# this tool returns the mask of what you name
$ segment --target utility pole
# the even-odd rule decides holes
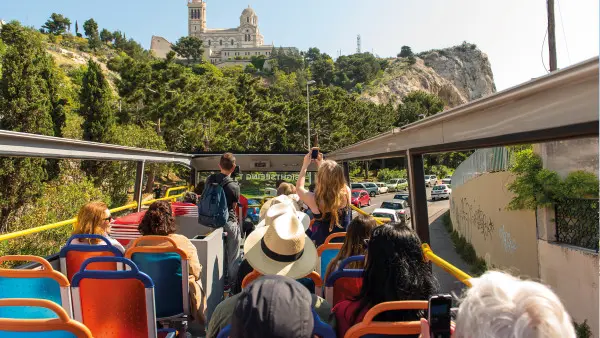
[[[548,16],[548,36],[549,52],[549,56],[550,72],[555,71],[557,68],[556,44],[555,35],[555,29],[554,6],[554,0],[547,0]]]

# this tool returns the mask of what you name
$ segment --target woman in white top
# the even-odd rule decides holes
[[[119,249],[122,253],[125,251],[124,247],[116,240],[109,236],[110,228],[110,222],[112,221],[112,217],[107,205],[103,202],[92,202],[83,206],[80,210],[78,214],[74,229],[73,234],[93,234],[100,235],[108,239],[112,245]],[[72,243],[76,244],[105,245],[105,242],[98,239],[75,239]]]

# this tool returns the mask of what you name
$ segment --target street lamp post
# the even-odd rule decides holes
[[[317,83],[313,80],[311,80],[307,82],[307,134],[308,140],[307,138],[308,144],[307,142],[309,152],[311,148],[310,131],[310,99],[309,86],[314,84]]]

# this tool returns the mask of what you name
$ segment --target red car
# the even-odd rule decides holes
[[[355,206],[359,208],[363,206],[367,206],[371,204],[371,198],[366,190],[359,189],[355,189],[351,191],[352,195],[351,196],[351,203]]]

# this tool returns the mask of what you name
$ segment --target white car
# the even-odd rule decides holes
[[[431,198],[432,200],[443,199],[449,199],[452,192],[451,186],[446,184],[442,184],[433,187],[431,193]]]
[[[402,219],[396,210],[379,208],[377,209],[376,209],[372,212],[371,216],[379,218],[386,218],[391,219],[391,222],[401,222]]]
[[[408,183],[406,179],[402,178],[395,178],[397,179],[392,179],[386,184],[389,192],[398,191],[405,189],[408,185]]]
[[[448,185],[452,183],[452,181],[451,183],[452,177],[450,176],[448,176],[443,179],[442,180],[442,184],[446,184]]]
[[[386,184],[381,182],[377,182],[374,184],[376,184],[378,188],[379,194],[383,194],[388,192],[389,189],[388,188]]]
[[[435,186],[437,182],[437,176],[435,175],[425,175],[425,182],[426,186]]]

